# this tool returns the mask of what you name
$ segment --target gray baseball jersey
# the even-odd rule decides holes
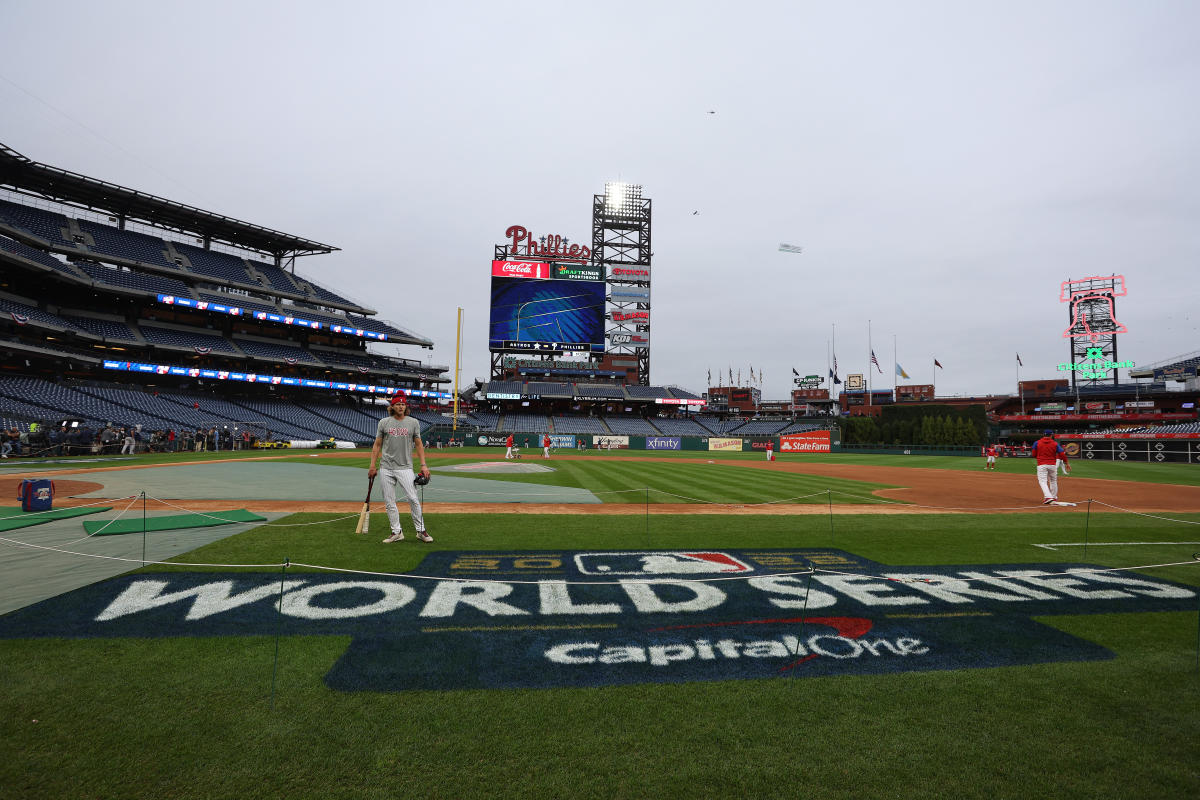
[[[382,438],[381,458],[378,467],[388,469],[413,469],[412,454],[415,440],[420,440],[420,424],[415,418],[406,416],[402,421],[389,416],[381,419],[377,426],[377,438]]]

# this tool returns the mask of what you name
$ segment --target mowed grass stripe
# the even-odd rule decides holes
[[[623,461],[599,458],[552,462],[553,473],[463,473],[455,476],[539,485],[562,486],[590,490],[604,503],[693,503],[748,504],[784,502],[813,503],[829,503],[828,489],[834,490],[833,503],[853,503],[868,502],[873,491],[891,486],[881,484],[820,476],[811,476],[738,466],[736,462],[684,463],[674,460]],[[473,463],[471,459],[455,459],[455,463]]]

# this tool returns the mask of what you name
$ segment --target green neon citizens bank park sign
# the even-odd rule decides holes
[[[1071,371],[1078,372],[1083,379],[1101,379],[1109,377],[1108,371],[1120,368],[1130,368],[1134,367],[1134,362],[1130,361],[1115,362],[1104,358],[1102,348],[1096,347],[1087,349],[1085,360],[1075,363],[1062,363],[1056,366],[1059,371]]]

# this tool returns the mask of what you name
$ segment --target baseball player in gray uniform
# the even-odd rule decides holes
[[[391,399],[388,411],[389,415],[378,423],[370,460],[369,475],[383,474],[382,490],[391,534],[383,543],[392,543],[404,540],[397,504],[396,486],[400,485],[409,503],[417,538],[423,542],[433,542],[432,538],[426,531],[421,507],[415,487],[412,457],[414,449],[420,462],[422,475],[429,476],[418,420],[406,415],[408,410],[405,395],[399,394]]]

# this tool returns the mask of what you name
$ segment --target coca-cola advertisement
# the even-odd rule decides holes
[[[548,279],[550,275],[550,264],[536,261],[506,261],[492,260],[492,277],[510,277],[532,279]]]

